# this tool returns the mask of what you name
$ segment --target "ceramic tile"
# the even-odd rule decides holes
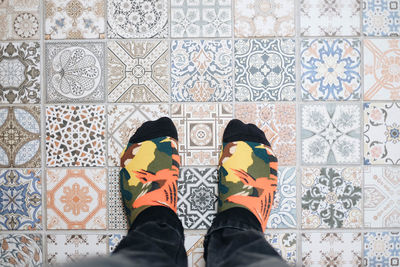
[[[109,229],[129,229],[128,224],[125,213],[123,207],[122,199],[120,191],[120,187],[119,168],[110,168],[108,174],[109,181],[108,190],[109,190],[108,197],[108,212],[109,210],[108,217]]]
[[[8,167],[29,168],[40,167],[40,107],[36,106],[6,107],[4,106],[0,108],[0,167],[3,168]]]
[[[400,59],[398,55],[400,54],[400,40],[396,39],[368,39],[364,41],[364,100],[400,100]]]
[[[352,36],[360,34],[360,0],[300,0],[300,11],[301,33],[302,36]]]
[[[294,1],[291,0],[283,2],[278,0],[246,0],[248,1],[235,0],[235,37],[253,37],[276,36],[293,36],[295,33],[294,16]]]
[[[168,102],[169,98],[169,54],[168,52],[169,46],[167,41],[162,41],[148,40],[146,41],[120,41],[108,42],[108,70],[107,74],[108,78],[108,101],[113,102]]]
[[[188,260],[188,266],[199,267],[205,267],[206,265],[203,257],[204,249],[204,235],[196,234],[188,234],[186,235],[185,236],[185,247],[187,252]]]
[[[171,117],[178,131],[179,142],[179,146],[178,150],[181,156],[181,166],[192,165],[198,165],[202,166],[213,165],[217,165],[220,146],[222,142],[222,135],[225,128],[228,123],[233,117],[231,104],[171,104]]]
[[[105,166],[105,113],[104,106],[98,105],[81,105],[77,106],[69,105],[60,105],[56,106],[46,106],[46,143],[47,167],[88,166]]]
[[[144,0],[140,1],[134,0],[109,0],[107,3],[107,14],[108,38],[164,38],[168,36],[169,27],[168,26],[168,20],[169,0]]]
[[[179,102],[186,102],[195,101],[199,102],[210,101],[214,102],[227,101],[232,101],[233,96],[232,71],[232,44],[231,40],[173,40],[171,44],[171,95],[172,101]]]
[[[57,264],[69,262],[75,262],[80,259],[88,257],[103,255],[107,254],[107,235],[85,234],[74,234],[60,235],[52,234],[47,236],[47,258],[48,264]]]
[[[26,169],[21,169],[17,170],[6,170],[0,172],[0,230],[31,230],[42,229],[42,205],[41,172],[40,170]]]
[[[90,42],[80,42],[78,43],[71,42],[67,43],[46,43],[45,69],[46,73],[46,99],[48,103],[79,102],[103,102],[105,93],[104,76],[104,62],[105,58],[104,51],[105,47],[104,43]]]
[[[333,233],[302,233],[302,262],[303,266],[344,266],[357,266],[361,267],[362,263],[361,246],[362,248],[361,233],[342,233],[337,232]]]
[[[43,262],[42,239],[42,234],[0,234],[0,242],[2,245],[0,249],[0,266],[42,266]]]
[[[109,253],[112,253],[114,250],[118,245],[121,241],[122,239],[126,237],[126,234],[123,234],[120,233],[116,234],[109,234],[109,244],[108,249],[109,247]]]
[[[361,111],[359,105],[355,104],[348,105],[344,104],[314,104],[302,105],[301,109],[302,127],[301,133],[302,141],[302,161],[306,164],[352,164],[360,162],[361,145],[360,136],[360,129]]]
[[[0,25],[2,25],[0,28],[0,40],[27,39],[39,39],[39,27],[40,23],[39,12],[39,5],[40,1],[38,0],[26,1],[28,0],[4,0],[0,2]]]
[[[393,164],[395,165],[400,164],[400,125],[399,121],[400,111],[400,103],[395,102],[391,103],[364,103],[364,165],[377,164]]]
[[[232,33],[232,27],[231,0],[171,0],[171,37],[230,37]]]
[[[363,29],[364,35],[371,36],[400,36],[400,5],[398,0],[363,0]]]
[[[241,39],[235,41],[235,92],[236,100],[241,101],[267,101],[290,100],[295,100],[296,96],[295,87],[295,43],[293,39]]]
[[[364,226],[369,227],[377,228],[380,227],[400,227],[400,207],[394,203],[400,203],[400,168],[390,167],[368,167],[364,167],[364,190],[365,194],[364,205]]]
[[[400,260],[400,232],[371,232],[369,233],[364,233],[364,266],[386,266],[390,267],[395,266],[399,266]]]
[[[167,104],[158,104],[136,105],[129,104],[131,105],[108,105],[108,166],[120,166],[120,155],[128,143],[130,138],[143,123],[149,120],[155,120],[161,117],[168,116],[169,112],[169,108]]]
[[[295,104],[288,103],[266,104],[253,104],[247,103],[245,104],[235,104],[235,110],[236,118],[241,120],[246,123],[252,123],[264,131],[268,140],[271,144],[273,151],[277,156],[279,165],[296,165],[296,108]]]
[[[303,100],[356,100],[360,99],[361,83],[360,64],[361,62],[360,41],[356,39],[310,39],[301,41],[301,88]]]
[[[304,168],[302,171],[302,228],[358,228],[362,227],[362,208],[361,204],[362,194],[362,189],[361,185],[362,179],[362,170],[356,166],[349,168]]]
[[[287,263],[293,266],[295,266],[297,261],[297,234],[295,233],[277,233],[273,234],[271,233],[265,235],[267,241],[281,256]]]
[[[105,37],[105,17],[104,2],[101,0],[47,0],[44,2],[45,8],[45,39],[100,39]]]
[[[32,42],[14,43],[0,43],[0,103],[12,103],[35,104],[40,103],[40,44],[37,42]]]

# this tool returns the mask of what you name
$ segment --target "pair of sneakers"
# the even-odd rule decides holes
[[[178,152],[178,138],[176,129],[173,123],[169,118],[164,117],[154,121],[145,122],[130,139],[127,146],[121,155],[120,185],[123,202],[129,224],[131,225],[140,212],[151,206],[162,206],[170,208],[176,213],[177,209],[177,183],[179,176],[180,158]],[[260,223],[262,230],[265,230],[269,215],[272,207],[277,185],[277,160],[263,132],[253,124],[245,124],[236,119],[229,122],[223,134],[223,143],[220,155],[218,170],[219,184],[218,213],[236,207],[246,208],[254,214]]]

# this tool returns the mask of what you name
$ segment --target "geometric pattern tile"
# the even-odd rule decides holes
[[[109,237],[109,243],[108,245],[109,251],[107,252],[112,253],[121,241],[122,239],[126,237],[126,233],[121,233],[117,234],[109,234],[108,239]]]
[[[271,144],[272,148],[278,159],[279,165],[296,165],[296,105],[291,103],[262,104],[244,103],[235,105],[236,118],[241,120],[246,123],[253,123],[262,130],[263,130],[268,140]]]
[[[119,168],[110,168],[108,174],[108,180],[109,178],[108,187],[109,192],[108,195],[108,224],[109,229],[125,229],[123,230],[129,229],[129,227],[123,206],[121,195],[120,186]]]
[[[399,266],[400,262],[400,232],[369,232],[364,234],[364,266],[386,266],[390,267]]]
[[[106,169],[86,169],[48,169],[46,178],[47,184],[47,229],[106,229]]]
[[[107,54],[108,62],[107,69],[108,67],[108,102],[168,102],[169,98],[169,52],[168,54],[169,45],[167,41],[158,41],[149,40],[145,41],[117,41],[109,42]]]
[[[40,148],[40,107],[36,106],[25,106],[15,107],[0,107],[0,167],[3,168],[11,167],[30,168],[40,167],[41,163]]]
[[[186,234],[185,237],[185,242],[184,244],[186,249],[188,260],[188,266],[199,267],[204,267],[206,266],[205,261],[203,256],[204,250],[204,235],[198,234]]]
[[[40,44],[37,42],[14,43],[0,43],[0,103],[11,103],[36,104],[40,103],[40,51]]]
[[[267,241],[281,256],[287,263],[293,266],[295,266],[297,261],[297,234],[295,233],[269,233],[264,235]]]
[[[21,169],[17,170],[10,170],[0,171],[0,230],[29,230],[42,229],[42,207],[41,170],[34,170]]]
[[[167,104],[145,104],[137,105],[128,104],[124,105],[108,105],[108,166],[120,166],[120,155],[127,145],[130,138],[143,123],[149,120],[155,120],[161,117],[168,116],[169,112],[169,108]]]
[[[0,266],[43,266],[43,253],[42,234],[0,234],[0,241],[1,245],[0,250]]]
[[[296,96],[295,83],[295,43],[293,39],[241,39],[235,41],[235,92],[237,101],[264,101],[295,100]]]
[[[388,103],[364,103],[364,165],[377,164],[392,164],[396,165],[400,164],[400,124],[399,120],[400,116],[400,103],[386,102]]]
[[[301,88],[303,100],[356,100],[360,99],[361,78],[360,71],[361,58],[360,45],[360,41],[355,39],[332,39],[328,40],[322,39],[313,39],[309,40],[302,40],[301,45]]]
[[[400,36],[400,5],[398,0],[363,0],[363,29],[364,35],[369,36]]]
[[[105,166],[105,110],[103,105],[62,105],[60,106],[50,106],[46,107],[46,141],[47,167],[53,167],[82,166]]]
[[[364,226],[375,228],[382,227],[400,227],[400,168],[390,167],[375,167],[365,166],[364,171],[364,190],[365,194],[364,205]]]

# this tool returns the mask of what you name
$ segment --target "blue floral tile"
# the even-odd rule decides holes
[[[295,233],[267,233],[269,234],[265,234],[265,237],[268,242],[289,265],[295,266],[297,261],[297,234]]]
[[[397,0],[363,0],[363,29],[364,35],[369,36],[400,36],[400,2]]]
[[[360,71],[361,54],[360,51],[360,41],[355,39],[311,39],[301,41],[301,88],[303,100],[356,100],[360,99],[361,78]]]
[[[126,234],[122,234],[118,233],[119,234],[109,234],[109,252],[112,253],[124,237],[126,237]]]
[[[372,266],[376,267],[383,266],[400,266],[400,232],[370,232],[368,233],[364,233],[364,266]]]
[[[295,41],[292,39],[241,39],[235,41],[235,86],[236,100],[241,101],[268,101],[295,100]]]
[[[0,237],[0,266],[43,266],[43,255],[42,234],[11,234],[5,235],[1,234]]]

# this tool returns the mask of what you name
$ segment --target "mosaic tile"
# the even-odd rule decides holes
[[[235,104],[235,110],[236,118],[241,120],[246,123],[252,123],[264,131],[268,140],[271,144],[272,148],[278,159],[279,166],[286,165],[296,165],[296,108],[295,104],[288,103],[266,104],[253,104],[247,103],[245,104]]]
[[[0,40],[27,39],[39,39],[39,27],[40,23],[39,14],[39,5],[40,1],[38,0],[27,1],[27,0],[4,0],[0,2],[0,25],[3,25],[0,28]]]
[[[158,41],[148,40],[146,41],[116,41],[108,43],[108,75],[108,101],[113,102],[168,102],[169,98],[169,55],[168,53],[169,45],[167,41]]]
[[[47,167],[88,166],[105,166],[105,113],[104,106],[98,105],[81,105],[77,106],[69,105],[61,105],[57,106],[50,106],[46,107],[46,143]]]
[[[358,228],[362,227],[362,208],[361,204],[362,194],[362,189],[361,185],[362,179],[362,169],[354,167],[350,168],[304,168],[302,171],[302,228],[309,228],[313,229],[320,228]]]
[[[188,260],[188,266],[199,267],[205,267],[206,265],[203,257],[204,249],[204,235],[196,234],[186,234],[185,237],[185,247],[187,252]]]
[[[0,43],[0,103],[12,103],[35,104],[40,103],[40,44],[37,42],[32,42],[14,43]]]
[[[296,95],[295,88],[295,42],[291,39],[241,39],[235,41],[235,86],[236,100],[241,101],[266,101],[289,100],[295,100]]]
[[[0,243],[2,244],[0,248],[0,266],[43,266],[42,235],[40,234],[0,234]]]
[[[363,29],[364,35],[369,36],[400,36],[400,4],[398,0],[363,0]]]
[[[104,62],[105,58],[104,51],[105,47],[104,43],[91,42],[81,43],[76,43],[71,42],[67,43],[46,43],[46,50],[45,66],[46,78],[46,86],[47,90],[46,99],[48,103],[81,102],[102,102],[104,99],[105,84],[104,77]]]
[[[111,38],[164,38],[168,36],[169,27],[168,26],[168,18],[169,0],[144,0],[140,1],[134,0],[109,0],[107,3],[108,17],[107,15],[108,37]]]
[[[83,234],[78,234],[58,235],[52,234],[47,236],[47,258],[48,264],[57,264],[69,262],[75,262],[83,258],[104,255],[108,253],[107,246],[107,235]]]
[[[350,164],[360,162],[361,145],[360,136],[360,129],[361,111],[359,105],[353,104],[349,105],[343,104],[314,104],[302,105],[301,109],[302,127],[301,131],[302,143],[302,161],[306,164]]]
[[[269,234],[265,234],[265,237],[267,241],[281,256],[287,263],[293,266],[296,265],[297,259],[297,234],[295,233],[271,233]],[[267,228],[268,230],[268,225]]]
[[[371,232],[369,233],[364,233],[364,266],[399,266],[400,260],[400,232]]]
[[[28,168],[40,167],[40,107],[36,106],[14,107],[3,107],[0,108],[0,167],[3,168],[11,167]]]
[[[171,0],[171,36],[175,38],[178,37],[230,37],[232,32],[231,26],[232,22],[231,5],[231,0]]]
[[[301,33],[302,36],[352,36],[360,34],[360,0],[300,0],[300,11]]]
[[[232,104],[198,104],[172,104],[171,109],[171,117],[178,131],[179,142],[179,146],[178,150],[181,157],[181,166],[192,165],[217,165],[220,146],[222,142],[222,136],[226,126],[233,117]]]
[[[186,102],[195,101],[199,102],[210,101],[216,102],[225,101],[232,101],[233,96],[232,71],[232,44],[231,40],[174,40],[171,44],[171,93],[172,101],[179,102]]]
[[[400,227],[400,207],[394,203],[400,203],[400,168],[388,167],[364,167],[364,190],[365,194],[364,205],[364,226],[369,227],[377,228],[380,227]]]
[[[302,266],[344,266],[349,266],[350,267],[357,266],[361,267],[362,263],[361,246],[362,248],[361,233],[343,233],[337,232],[333,233],[302,233]]]
[[[122,239],[126,237],[126,234],[109,234],[109,244],[108,249],[109,247],[109,253],[112,253],[121,241]]]
[[[360,97],[361,85],[360,64],[361,62],[360,41],[355,39],[311,39],[301,41],[301,87],[303,100],[358,100]]]
[[[0,230],[25,230],[42,229],[42,205],[41,174],[40,170],[6,170],[0,172]]]
[[[100,39],[105,37],[105,17],[104,2],[101,0],[45,0],[45,39],[93,39],[95,38]]]
[[[120,166],[120,155],[128,143],[130,138],[143,123],[149,120],[155,120],[161,117],[168,116],[169,112],[169,106],[166,104],[131,105],[109,105],[108,110],[108,166]]]
[[[394,103],[364,103],[364,165],[377,164],[400,164],[400,125],[399,121],[400,113],[400,103],[392,102]]]
[[[119,168],[110,168],[108,174],[109,180],[108,191],[109,189],[108,200],[108,209],[109,211],[108,215],[109,229],[129,229],[128,224],[125,213],[123,207],[122,199],[120,191],[120,187]]]
[[[364,41],[364,100],[400,100],[400,40],[396,39],[386,39],[388,40],[380,39],[368,39]]]

